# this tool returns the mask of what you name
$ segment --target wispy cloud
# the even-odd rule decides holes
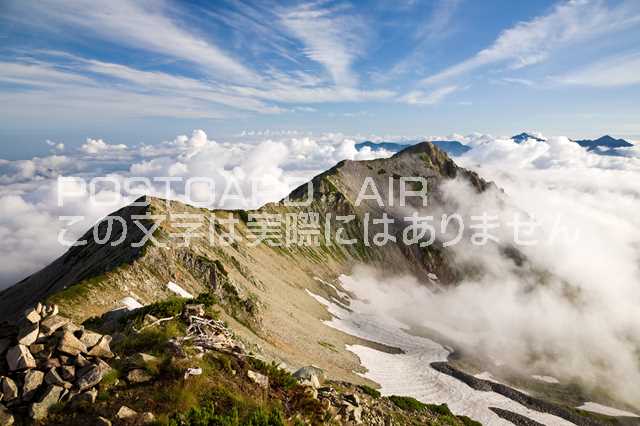
[[[71,0],[63,2],[52,0],[45,0],[36,3],[20,2],[18,7],[23,13],[18,15],[44,22],[43,26],[50,27],[60,24],[65,28],[80,29],[88,34],[123,45],[148,51],[196,64],[224,76],[228,79],[243,81],[259,81],[258,75],[211,41],[180,26],[165,13],[168,6],[162,0],[150,1],[114,0],[103,2],[96,2],[88,0]]]
[[[450,34],[455,27],[454,22],[455,15],[458,10],[462,0],[439,0],[435,5],[433,11],[425,24],[420,26],[414,38],[419,41],[427,39],[440,39]]]
[[[316,4],[310,4],[283,11],[281,19],[285,27],[304,44],[304,53],[312,60],[322,65],[328,71],[336,85],[349,87],[355,85],[358,80],[352,69],[353,62],[361,52],[363,40],[360,35],[365,28],[356,17],[344,13],[344,8],[323,8]]]
[[[441,102],[446,97],[452,93],[459,90],[458,86],[452,85],[450,86],[445,86],[434,90],[430,92],[426,92],[421,90],[412,91],[405,95],[401,99],[402,101],[412,105],[433,105]]]
[[[573,85],[600,87],[612,87],[634,85],[640,84],[640,53],[635,53],[626,55],[619,55],[605,59],[589,65],[583,68],[553,79],[556,82]]]
[[[545,61],[553,52],[561,47],[596,37],[605,33],[623,30],[640,21],[640,9],[637,2],[624,2],[615,8],[608,8],[604,2],[599,0],[574,0],[567,2],[563,2],[554,7],[550,13],[525,22],[521,22],[501,33],[491,46],[479,52],[470,58],[422,80],[422,84],[432,84],[461,75],[490,64],[500,64],[505,63],[511,68],[521,68]]]

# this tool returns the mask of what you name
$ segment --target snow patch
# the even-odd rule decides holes
[[[143,306],[143,305],[131,296],[128,296],[123,299],[122,299],[120,303],[124,305],[126,309],[130,311],[144,307]]]
[[[361,345],[349,345],[345,348],[357,355],[368,372],[361,375],[380,384],[382,393],[386,395],[394,394],[411,396],[426,403],[447,403],[454,413],[468,416],[488,426],[501,425],[512,425],[492,412],[488,407],[496,407],[515,412],[542,423],[557,426],[572,426],[573,424],[555,416],[528,409],[520,404],[494,392],[477,391],[456,379],[428,367],[431,362],[446,361],[449,353],[445,347],[435,341],[419,336],[414,336],[404,331],[406,325],[365,299],[370,288],[364,288],[352,277],[342,275],[340,279],[343,288],[355,295],[348,310],[308,290],[306,292],[325,307],[334,318],[323,323],[351,335],[390,346],[400,348],[405,352],[401,354],[391,354]]]
[[[194,296],[174,282],[171,281],[167,283],[167,289],[171,291],[181,297],[190,299],[194,298]]]
[[[554,377],[550,376],[538,375],[532,375],[531,377],[536,380],[552,384],[556,384],[560,383],[560,381]]]
[[[592,412],[611,416],[628,417],[640,417],[640,415],[626,411],[603,405],[593,402],[587,402],[582,405],[576,408],[583,410]]]

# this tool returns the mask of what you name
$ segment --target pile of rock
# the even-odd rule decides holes
[[[212,350],[229,353],[239,356],[243,356],[246,351],[244,346],[241,341],[236,340],[233,334],[225,325],[223,321],[207,318],[203,305],[190,304],[186,306],[183,314],[188,324],[184,340],[189,340],[193,347],[201,351]]]
[[[95,387],[110,369],[109,365],[103,360],[114,356],[110,348],[111,336],[95,333],[75,324],[69,319],[59,315],[57,305],[38,305],[26,311],[15,327],[0,327],[0,400],[0,425],[13,424],[13,413],[23,413],[36,420],[46,417],[50,408],[57,403],[68,401],[73,404],[85,401],[94,402],[97,395]]]

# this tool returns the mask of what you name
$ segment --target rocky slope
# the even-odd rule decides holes
[[[327,345],[340,348],[360,341],[323,326],[317,319],[328,319],[327,313],[305,292],[306,288],[320,295],[337,296],[335,289],[326,284],[358,263],[369,263],[391,273],[411,272],[428,280],[428,274],[436,274],[444,285],[455,283],[459,271],[446,250],[436,245],[423,248],[393,242],[380,247],[363,243],[365,214],[378,218],[384,213],[402,219],[408,208],[378,206],[374,200],[365,200],[359,207],[354,204],[365,178],[373,179],[384,201],[389,199],[389,181],[396,187],[392,198],[398,198],[397,184],[400,176],[421,176],[428,179],[431,203],[445,203],[439,190],[441,182],[458,177],[466,179],[480,192],[490,185],[472,172],[459,168],[447,155],[429,143],[420,143],[388,159],[368,161],[344,161],[313,179],[313,200],[309,207],[291,207],[282,202],[269,204],[254,212],[203,210],[172,201],[146,198],[146,205],[129,206],[113,214],[126,220],[126,234],[122,243],[113,248],[111,242],[122,240],[124,228],[114,220],[111,238],[103,244],[94,243],[92,230],[84,236],[88,244],[72,248],[52,264],[0,294],[0,319],[13,320],[25,309],[40,301],[58,304],[65,315],[79,322],[127,306],[144,305],[175,295],[168,284],[175,283],[194,296],[212,288],[223,302],[230,321],[236,322],[239,332],[269,355],[294,364],[319,363],[337,377],[363,381],[352,372],[359,369],[357,358],[343,351],[334,352],[325,349]],[[316,245],[270,246],[266,244],[251,245],[252,230],[248,214],[295,214],[317,212],[322,230],[327,224],[326,215],[331,214],[331,235],[320,234]],[[202,235],[191,238],[187,246],[182,239],[171,236],[184,231],[183,223],[193,219],[175,219],[178,214],[200,216]],[[228,232],[228,226],[218,222],[230,217],[236,220],[235,232],[240,241],[232,244],[210,243],[210,235]],[[142,215],[154,216],[141,222],[146,230],[153,229],[153,240],[140,247],[131,247],[131,243],[139,241],[144,233],[133,218]],[[357,239],[354,245],[337,244],[335,232],[336,227],[344,227],[342,238]],[[303,185],[290,196],[293,201],[306,198]],[[336,223],[336,215],[352,215],[356,218],[348,223]],[[381,226],[369,226],[368,235],[381,231]],[[107,226],[106,220],[98,224],[100,236]],[[399,233],[401,229],[392,228],[393,233]]]

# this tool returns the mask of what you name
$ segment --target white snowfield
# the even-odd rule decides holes
[[[131,296],[128,296],[121,300],[121,303],[125,306],[127,310],[134,310],[143,307],[143,305]]]
[[[560,383],[560,381],[554,377],[550,376],[536,375],[532,375],[531,377],[536,380],[541,381],[552,384],[556,384]]]
[[[171,281],[170,280],[167,284],[167,289],[171,291],[177,295],[181,297],[191,299],[195,297],[190,293],[181,287],[177,284]]]
[[[586,402],[581,406],[576,408],[588,411],[612,416],[635,417],[640,417],[640,415],[630,412],[603,405],[593,402]]]
[[[531,410],[497,393],[477,391],[458,380],[435,370],[429,366],[431,362],[446,361],[449,351],[435,341],[421,337],[413,336],[405,332],[406,325],[389,316],[380,313],[373,304],[362,302],[366,296],[358,293],[358,287],[353,285],[349,277],[341,277],[342,286],[355,295],[349,311],[337,304],[307,290],[308,294],[325,306],[334,318],[324,323],[351,335],[402,349],[405,354],[390,354],[360,345],[351,345],[346,348],[359,357],[363,366],[368,370],[363,376],[380,384],[382,393],[386,395],[396,394],[410,396],[427,403],[447,403],[450,409],[456,414],[469,416],[485,425],[513,425],[492,412],[488,407],[496,407],[517,413],[549,426],[570,426],[574,424],[552,415]]]

